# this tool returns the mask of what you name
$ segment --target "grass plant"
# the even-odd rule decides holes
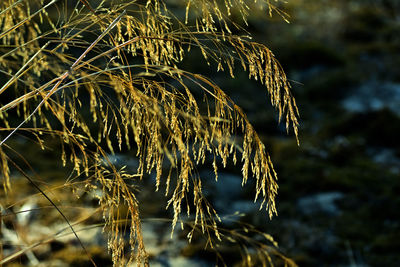
[[[134,184],[154,172],[156,192],[162,188],[168,201],[166,208],[172,210],[172,233],[177,224],[185,224],[184,214],[193,215],[188,236],[189,243],[197,231],[206,236],[208,246],[212,248],[223,239],[242,240],[243,265],[255,265],[247,246],[257,248],[258,260],[264,265],[273,265],[272,255],[277,255],[288,265],[295,264],[279,253],[271,236],[261,233],[270,244],[253,241],[242,232],[220,230],[221,219],[202,193],[202,178],[197,175],[196,167],[211,161],[218,181],[218,161],[225,167],[229,160],[235,164],[240,161],[244,185],[250,179],[255,179],[254,200],[262,199],[260,209],[264,208],[271,218],[276,213],[277,175],[264,145],[243,111],[212,79],[180,67],[181,63],[195,50],[202,54],[205,65],[227,73],[234,79],[235,67],[247,72],[249,77],[264,84],[271,103],[286,123],[286,130],[292,128],[297,138],[298,130],[298,110],[285,74],[271,51],[264,45],[253,41],[245,28],[247,18],[253,8],[264,8],[267,16],[276,14],[285,20],[289,17],[280,8],[280,1],[265,0],[251,1],[238,0],[228,1],[189,0],[183,2],[151,0],[145,1],[29,0],[2,0],[0,4],[0,137],[0,158],[4,198],[14,190],[12,169],[23,176],[58,209],[50,194],[38,183],[40,175],[31,170],[23,152],[12,145],[19,138],[28,138],[45,150],[50,148],[59,152],[63,166],[72,166],[74,179],[68,179],[63,186],[70,188],[78,187],[89,192],[96,191],[108,235],[108,245],[114,265],[121,266],[135,262],[140,266],[149,264],[141,229],[141,219]],[[116,152],[134,150],[140,163],[135,173],[117,168],[108,157]],[[71,229],[75,228],[62,211],[58,210]],[[121,220],[129,225],[129,229],[121,229]],[[32,244],[18,254],[25,253],[36,245]],[[126,206],[126,214],[120,214],[120,206]],[[4,258],[0,263],[6,263],[11,258]]]

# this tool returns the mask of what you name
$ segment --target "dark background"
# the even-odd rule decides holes
[[[281,248],[301,266],[397,266],[400,261],[399,197],[400,187],[399,173],[400,169],[400,68],[400,2],[396,1],[290,1],[286,8],[291,16],[289,25],[278,20],[266,23],[254,16],[250,23],[256,37],[272,49],[292,81],[293,89],[301,114],[300,147],[296,146],[294,138],[277,132],[276,121],[259,97],[247,97],[242,103],[249,111],[259,133],[265,135],[265,140],[278,171],[280,188],[278,200],[278,216],[262,227],[276,238]]]

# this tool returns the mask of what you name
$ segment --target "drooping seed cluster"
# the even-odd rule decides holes
[[[205,198],[202,189],[202,178],[197,175],[196,166],[211,162],[217,181],[219,161],[225,167],[230,159],[235,164],[240,160],[244,186],[250,178],[256,179],[255,200],[261,198],[270,217],[276,214],[275,199],[277,192],[277,174],[262,142],[244,113],[217,84],[206,77],[179,68],[180,64],[194,49],[199,49],[208,65],[215,64],[218,72],[227,70],[233,78],[235,64],[239,64],[249,76],[265,85],[272,105],[279,111],[279,118],[285,118],[288,131],[291,125],[297,138],[298,110],[285,74],[271,51],[263,45],[251,41],[245,36],[232,35],[231,27],[239,27],[230,20],[231,13],[238,12],[245,21],[254,1],[235,0],[214,1],[202,0],[188,0],[184,2],[185,15],[180,17],[169,10],[170,1],[149,0],[144,6],[132,0],[110,5],[107,0],[90,10],[86,1],[78,1],[74,9],[58,8],[65,11],[57,20],[48,12],[56,1],[51,1],[46,5],[39,0],[15,2],[9,0],[0,2],[0,65],[8,80],[0,89],[0,94],[10,94],[14,98],[0,107],[0,133],[11,131],[18,123],[9,120],[9,113],[15,112],[30,127],[21,127],[18,131],[35,139],[44,150],[47,138],[58,138],[61,149],[61,158],[64,165],[71,164],[76,174],[86,176],[88,190],[101,190],[98,196],[109,233],[109,245],[115,265],[122,265],[134,261],[146,265],[147,259],[140,227],[139,204],[130,183],[154,172],[156,191],[163,189],[173,213],[172,228],[182,221],[181,213],[185,211],[189,216],[194,209],[194,222],[188,236],[190,241],[199,226],[202,233],[222,239],[217,226],[221,218]],[[115,167],[107,157],[116,150],[135,150],[140,163],[136,173],[130,174]],[[119,209],[123,205],[127,206],[130,234],[131,253],[127,261]],[[108,30],[110,23],[124,10],[128,11],[105,38],[93,47],[88,55],[77,62],[78,57],[91,45],[92,38]],[[3,184],[6,191],[12,188],[9,177],[7,147],[6,142],[0,149],[0,158]],[[285,17],[284,13],[269,0],[254,2],[264,5],[270,14],[276,12]]]

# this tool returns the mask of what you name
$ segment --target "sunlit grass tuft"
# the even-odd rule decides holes
[[[224,167],[230,159],[236,164],[240,160],[244,185],[251,178],[256,179],[255,200],[262,198],[260,209],[264,207],[271,218],[276,213],[275,200],[278,187],[276,173],[265,147],[244,113],[219,86],[207,77],[180,68],[179,64],[195,49],[202,53],[205,64],[217,66],[217,71],[227,71],[233,79],[235,65],[239,65],[249,76],[265,85],[272,105],[278,110],[279,118],[285,119],[287,131],[292,126],[297,139],[298,111],[285,74],[271,51],[264,45],[251,41],[249,36],[241,36],[231,33],[242,29],[230,19],[232,11],[239,12],[244,22],[249,14],[252,1],[235,1],[215,2],[200,0],[184,2],[185,17],[178,17],[169,9],[170,3],[156,0],[144,3],[133,1],[102,1],[97,7],[84,0],[77,1],[72,7],[69,1],[17,1],[5,0],[0,3],[0,57],[1,75],[5,82],[1,85],[0,130],[2,135],[0,153],[3,188],[7,193],[14,188],[10,174],[11,164],[41,192],[45,194],[26,172],[15,164],[15,151],[6,143],[17,134],[29,137],[45,149],[48,138],[58,141],[63,166],[72,165],[75,177],[85,177],[85,190],[101,192],[97,195],[109,235],[108,244],[115,265],[123,265],[135,261],[139,265],[148,265],[148,260],[140,224],[139,204],[131,185],[154,171],[156,175],[155,184],[157,192],[162,184],[168,201],[167,208],[173,208],[172,229],[182,220],[182,210],[194,217],[188,237],[190,242],[194,232],[199,231],[211,240],[229,236],[233,239],[246,237],[233,232],[225,233],[218,228],[221,219],[203,195],[201,177],[195,178],[196,166],[212,158],[216,181],[219,175],[216,161],[221,161]],[[140,163],[135,173],[129,173],[115,167],[107,156],[118,150],[135,150]],[[277,1],[257,1],[266,7],[266,14],[277,13],[287,19],[287,15],[275,6]],[[119,223],[121,219],[129,221],[129,249],[125,246],[126,240]],[[260,244],[262,264],[274,264],[269,258],[269,249]],[[254,265],[248,253],[244,250],[245,265]],[[119,213],[120,205],[126,205],[127,213],[123,219]],[[165,164],[170,169],[165,173]]]

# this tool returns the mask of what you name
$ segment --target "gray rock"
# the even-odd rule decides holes
[[[369,149],[368,150],[368,154],[371,156],[372,160],[378,164],[387,168],[392,172],[398,174],[400,173],[400,160],[396,155],[396,154],[395,150],[391,149],[386,149],[378,148],[380,149],[375,148],[371,148]]]
[[[236,200],[241,198],[240,197],[243,192],[242,181],[242,177],[222,172],[218,173],[218,181],[215,181],[215,177],[214,172],[210,170],[209,172],[202,172],[201,177],[204,182],[204,186],[203,191],[208,199],[209,197],[215,201],[213,203],[218,212],[222,214],[227,213],[233,213],[231,204]]]
[[[342,103],[343,107],[348,110],[352,112],[362,112],[379,110],[385,108],[389,109],[396,114],[400,116],[400,84],[379,81],[377,80],[371,80],[353,91],[353,93],[346,98]]]
[[[320,193],[304,197],[299,199],[297,203],[298,207],[304,214],[309,215],[322,212],[328,215],[336,215],[340,212],[335,202],[340,199],[344,197],[344,194],[340,192],[327,192],[325,193]]]
[[[259,201],[255,203],[253,202],[255,201],[245,200],[239,200],[232,203],[231,208],[233,213],[239,211],[237,212],[248,214],[254,212],[258,212],[259,210],[260,205]]]

